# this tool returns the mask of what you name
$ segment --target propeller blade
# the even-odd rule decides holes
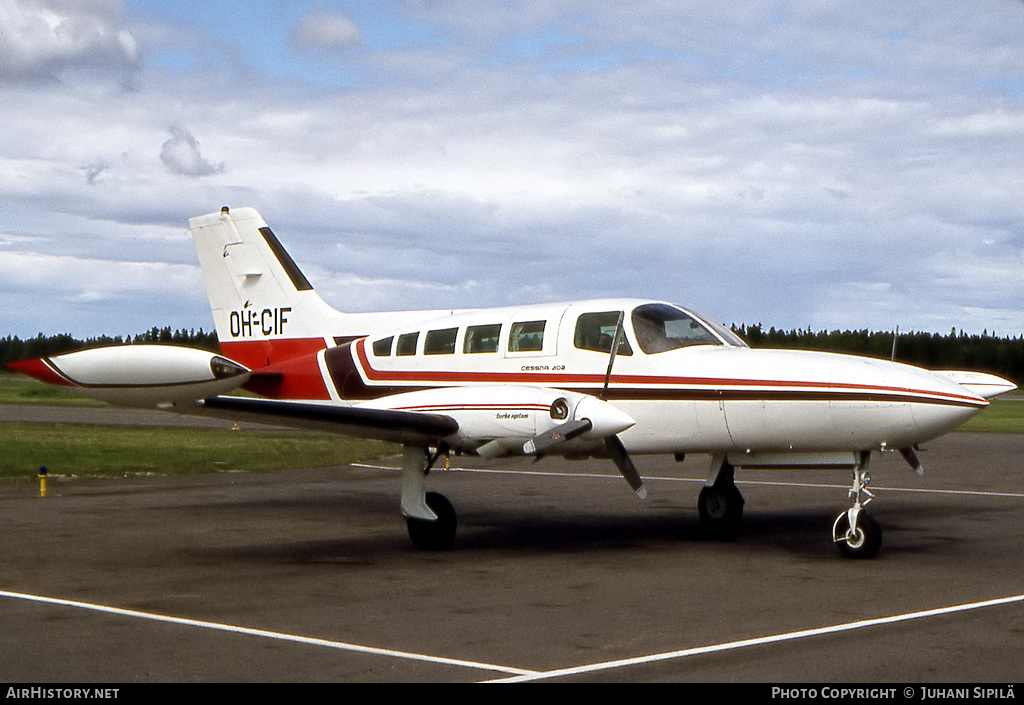
[[[646,488],[628,453],[617,435],[605,437],[605,446],[609,455],[627,482],[640,499],[645,499],[647,495]]]
[[[902,456],[915,472],[917,475],[923,475],[924,471],[923,467],[916,452],[915,448],[911,447],[907,447],[898,449]]]
[[[543,455],[552,448],[557,446],[591,429],[593,425],[589,419],[581,419],[579,420],[571,420],[556,427],[545,433],[539,434],[528,440],[523,446],[524,453],[529,454]]]

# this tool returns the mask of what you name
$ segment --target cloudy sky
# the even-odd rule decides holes
[[[276,0],[167,3],[162,0],[0,0],[0,336],[132,334],[153,326],[212,327],[186,220],[226,205],[258,208],[325,299],[344,310],[468,307],[622,295],[675,300],[725,322],[819,329],[856,328],[1024,334],[1024,1],[824,2],[820,0],[599,2],[578,0]]]

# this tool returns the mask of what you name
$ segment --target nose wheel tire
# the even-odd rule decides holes
[[[447,498],[442,494],[435,492],[428,492],[425,496],[425,503],[438,518],[434,520],[407,518],[407,527],[410,538],[415,547],[422,550],[445,550],[453,547],[457,523],[456,512]]]
[[[845,511],[836,518],[833,529],[833,534],[835,541],[843,555],[850,558],[872,558],[879,552],[882,540],[882,532],[878,523],[863,510],[858,513],[856,519],[856,525],[851,531],[849,512]]]

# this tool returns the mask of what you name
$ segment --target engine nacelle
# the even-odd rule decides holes
[[[250,371],[241,365],[214,353],[187,347],[156,345],[132,345],[99,348],[12,363],[8,367],[39,380],[65,388],[76,395],[101,400],[115,405],[148,407],[212,397],[238,388],[249,379]]]
[[[491,456],[523,454],[523,443],[568,421],[588,419],[592,428],[562,447],[562,451],[583,450],[634,425],[634,419],[614,406],[593,396],[557,389],[508,385],[482,385],[480,386],[439,388],[398,394],[359,404],[364,407],[437,414],[452,417],[459,425],[459,430],[449,441],[453,446]]]

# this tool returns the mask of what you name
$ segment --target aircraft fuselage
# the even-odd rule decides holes
[[[406,323],[328,347],[333,338],[288,342],[290,348],[320,349],[280,364],[281,377],[249,382],[253,389],[279,396],[348,405],[427,410],[452,416],[466,429],[468,417],[491,416],[494,437],[526,438],[554,426],[543,391],[559,390],[604,398],[636,422],[619,436],[630,453],[857,451],[911,446],[951,431],[989,404],[984,397],[938,373],[884,360],[810,351],[751,349],[717,325],[691,312],[678,309],[700,327],[697,340],[673,339],[678,346],[645,353],[632,314],[646,306],[669,306],[663,303],[632,299],[603,300],[427,314],[421,322],[410,322],[414,312],[403,313]],[[620,345],[604,392],[611,343],[585,339],[587,320],[597,318],[598,333],[605,336],[621,310],[625,342]],[[451,438],[452,446],[471,451],[490,440],[488,435],[465,435]],[[246,360],[244,340],[229,348],[232,359]],[[510,393],[510,386],[539,390],[535,396]],[[275,387],[279,378],[291,380],[289,388]],[[404,395],[418,393],[414,404]]]

